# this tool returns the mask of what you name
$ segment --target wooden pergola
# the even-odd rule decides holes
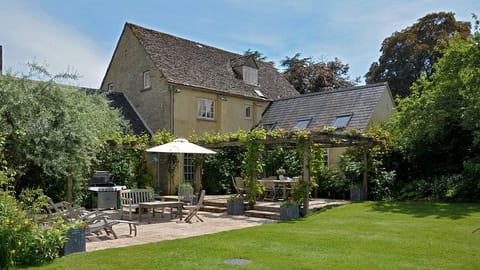
[[[310,131],[307,133],[303,132],[301,133],[293,131],[287,133],[280,137],[266,136],[262,139],[254,140],[259,144],[265,145],[267,149],[277,146],[296,147],[301,136],[303,145],[303,165],[302,172],[303,174],[302,181],[309,182],[311,173],[310,171],[311,165],[311,149],[313,145],[317,145],[323,148],[354,147],[370,147],[376,143],[373,137],[368,137],[362,134],[357,134],[339,133],[324,131]],[[233,140],[213,143],[200,142],[201,145],[208,148],[218,149],[227,148],[246,148],[246,143],[237,139]],[[368,175],[366,170],[364,170],[363,177],[363,187],[366,195],[368,191]],[[308,214],[309,203],[309,199],[304,197],[302,213],[304,215]],[[363,161],[366,168],[368,162],[367,157],[367,152],[365,152]]]

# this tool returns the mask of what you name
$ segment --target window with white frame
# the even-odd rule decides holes
[[[245,107],[245,119],[251,119],[252,117],[252,106],[248,104],[246,104]]]
[[[324,167],[328,168],[329,166],[329,150],[328,148],[324,148],[323,151],[324,151],[323,156],[323,163]]]
[[[151,84],[150,71],[145,71],[143,74],[143,88],[145,89],[149,89],[151,86]]]
[[[214,101],[209,99],[199,98],[198,101],[198,113],[197,118],[199,119],[214,120],[215,118],[215,105]]]
[[[194,178],[194,167],[192,155],[190,154],[185,153],[184,156],[184,182],[187,183],[193,184]]]

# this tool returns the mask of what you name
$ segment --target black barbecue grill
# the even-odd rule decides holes
[[[122,189],[126,189],[126,186],[120,186],[115,184],[113,175],[109,172],[105,171],[97,171],[91,176],[90,187],[87,189],[93,193],[93,201],[97,203],[93,207],[100,209],[105,209],[109,208],[118,209],[120,206],[119,197],[120,199],[120,192]]]

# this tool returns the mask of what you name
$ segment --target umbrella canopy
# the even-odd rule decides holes
[[[146,150],[147,152],[168,153],[178,153],[199,154],[213,154],[217,153],[213,151],[195,144],[188,142],[188,140],[182,138],[178,138],[180,139],[177,139],[172,142],[157,146],[150,148]]]

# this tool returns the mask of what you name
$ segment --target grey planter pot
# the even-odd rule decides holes
[[[232,201],[228,200],[227,203],[227,214],[230,215],[243,215],[244,213],[244,204],[243,200],[236,200]]]
[[[358,186],[351,186],[350,189],[350,200],[353,201],[361,201],[365,200],[365,194],[363,188]]]
[[[67,231],[67,237],[68,239],[64,244],[63,250],[61,251],[61,255],[64,256],[74,253],[83,252],[87,251],[86,250],[86,241],[85,228],[72,228]]]
[[[281,205],[280,210],[280,219],[283,220],[290,220],[299,218],[300,214],[299,207],[297,204],[293,204],[289,205]]]

